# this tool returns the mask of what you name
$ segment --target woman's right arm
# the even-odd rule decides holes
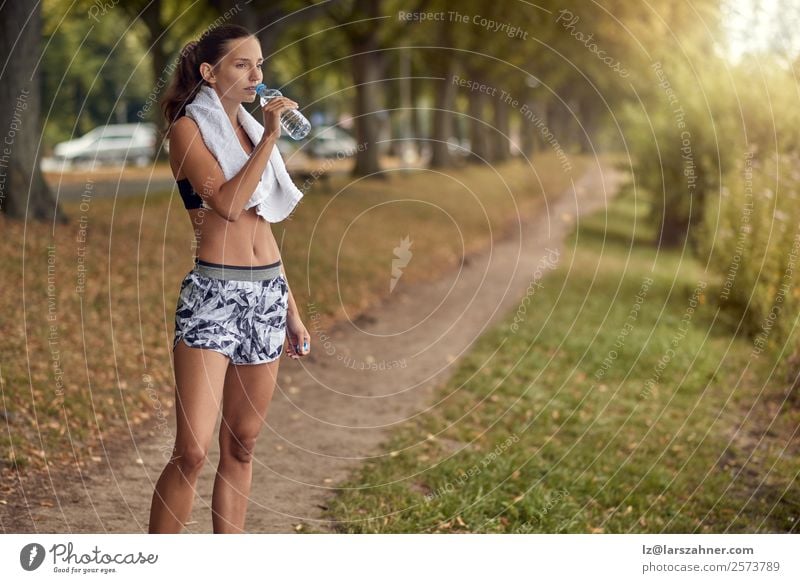
[[[176,155],[177,167],[182,166],[182,170],[195,190],[217,214],[229,221],[235,221],[239,218],[262,176],[280,134],[279,114],[286,108],[296,107],[296,103],[285,98],[277,98],[264,105],[265,132],[249,158],[236,175],[227,181],[217,160],[205,145],[198,126],[192,119],[185,116],[175,122],[170,131],[170,156]]]

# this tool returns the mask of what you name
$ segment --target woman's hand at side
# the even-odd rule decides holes
[[[287,352],[291,358],[298,359],[303,356],[307,356],[310,352],[310,336],[306,328],[302,322],[298,314],[289,312],[287,315],[287,325],[286,334]]]

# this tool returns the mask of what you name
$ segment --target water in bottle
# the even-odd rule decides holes
[[[302,139],[307,136],[311,128],[310,123],[297,109],[294,108],[283,111],[280,117],[281,126],[293,139],[298,140]],[[256,86],[256,93],[260,96],[260,100],[262,108],[272,97],[282,96],[281,92],[276,89],[269,89],[262,83]]]

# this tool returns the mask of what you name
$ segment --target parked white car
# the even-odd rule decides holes
[[[54,148],[54,164],[62,167],[103,165],[112,163],[121,164],[133,163],[140,166],[148,164],[154,159],[157,130],[153,123],[135,123],[109,125],[97,127],[80,138],[59,143]]]
[[[311,135],[309,137],[309,142],[304,146],[304,150],[310,155],[314,157],[327,158],[332,158],[336,157],[343,158],[354,156],[357,150],[357,142],[348,132],[337,126],[319,126],[312,129]]]

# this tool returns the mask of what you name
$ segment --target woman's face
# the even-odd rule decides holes
[[[256,99],[255,86],[262,82],[263,75],[261,69],[263,61],[260,44],[254,36],[229,40],[222,58],[213,70],[204,63],[201,67],[206,67],[204,71],[204,77],[217,91],[221,99],[238,103],[243,102],[252,102]],[[209,75],[205,74],[207,70]]]

